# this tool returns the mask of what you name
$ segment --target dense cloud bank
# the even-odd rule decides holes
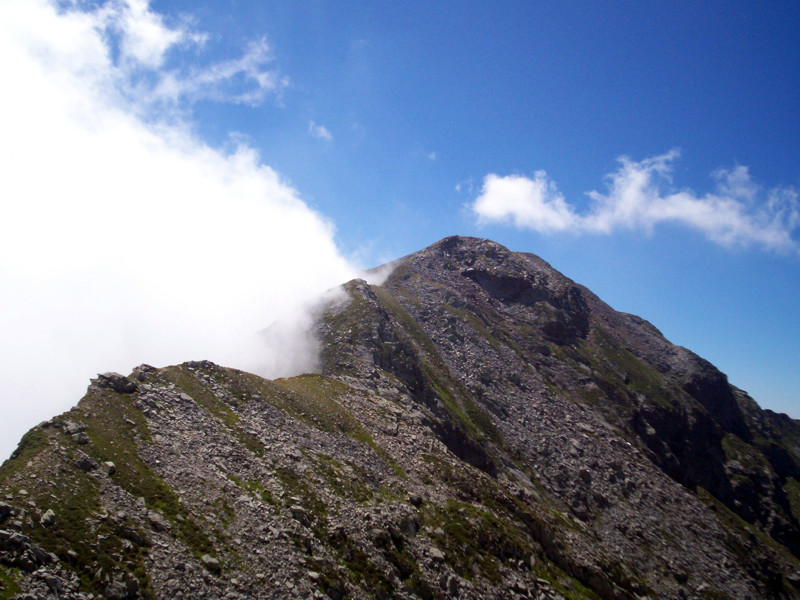
[[[192,133],[190,106],[198,100],[255,104],[276,97],[285,84],[263,39],[244,46],[240,56],[221,63],[203,63],[204,34],[183,23],[168,24],[144,2],[133,0],[90,5],[57,5],[41,0],[7,1],[0,6],[0,69],[4,90],[0,103],[0,204],[0,279],[2,348],[0,352],[1,458],[6,458],[25,429],[67,407],[82,395],[89,378],[100,370],[128,371],[141,361],[157,365],[206,358],[231,366],[278,375],[313,363],[313,343],[289,329],[268,339],[280,341],[280,349],[271,349],[257,333],[274,321],[283,318],[303,329],[303,308],[310,298],[353,276],[355,270],[335,246],[333,225],[303,202],[297,193],[247,145],[235,144],[227,153],[208,146]]]

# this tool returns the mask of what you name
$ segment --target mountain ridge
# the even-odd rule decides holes
[[[452,236],[392,263],[393,270],[380,286],[356,279],[342,286],[346,299],[320,306],[315,325],[321,348],[320,373],[271,381],[203,361],[159,369],[142,365],[128,377],[106,374],[93,381],[79,406],[27,433],[14,456],[0,470],[0,598],[30,593],[71,598],[203,597],[462,598],[791,598],[800,596],[800,422],[762,409],[707,361],[668,340],[644,318],[617,312],[534,254],[512,252],[489,240]]]

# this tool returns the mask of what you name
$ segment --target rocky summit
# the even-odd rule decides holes
[[[800,422],[762,408],[707,361],[669,342],[647,320],[616,311],[534,255],[512,252],[490,241],[452,236],[392,264],[391,274],[381,286],[354,279],[317,311],[316,328],[321,350],[319,372],[275,381],[203,361],[158,369],[142,364],[127,376],[107,372],[94,379],[75,408],[30,430],[0,470],[0,598],[121,599],[259,598],[588,599],[743,599],[800,598]]]

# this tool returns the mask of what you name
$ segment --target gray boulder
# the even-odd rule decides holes
[[[134,381],[127,377],[115,372],[107,372],[98,375],[97,379],[94,380],[98,386],[111,389],[116,392],[128,394],[135,392],[138,388],[138,384]]]

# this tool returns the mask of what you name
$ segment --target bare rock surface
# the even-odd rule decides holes
[[[0,469],[0,598],[120,599],[149,598],[316,598],[613,599],[668,598],[800,598],[800,422],[763,410],[708,362],[666,340],[654,326],[638,317],[617,312],[534,255],[514,253],[488,240],[452,237],[398,261],[381,287],[357,279],[342,286],[348,300],[321,309],[316,329],[321,345],[321,372],[272,381],[202,360],[160,369],[143,364],[128,375],[100,374],[74,409],[32,429]]]

